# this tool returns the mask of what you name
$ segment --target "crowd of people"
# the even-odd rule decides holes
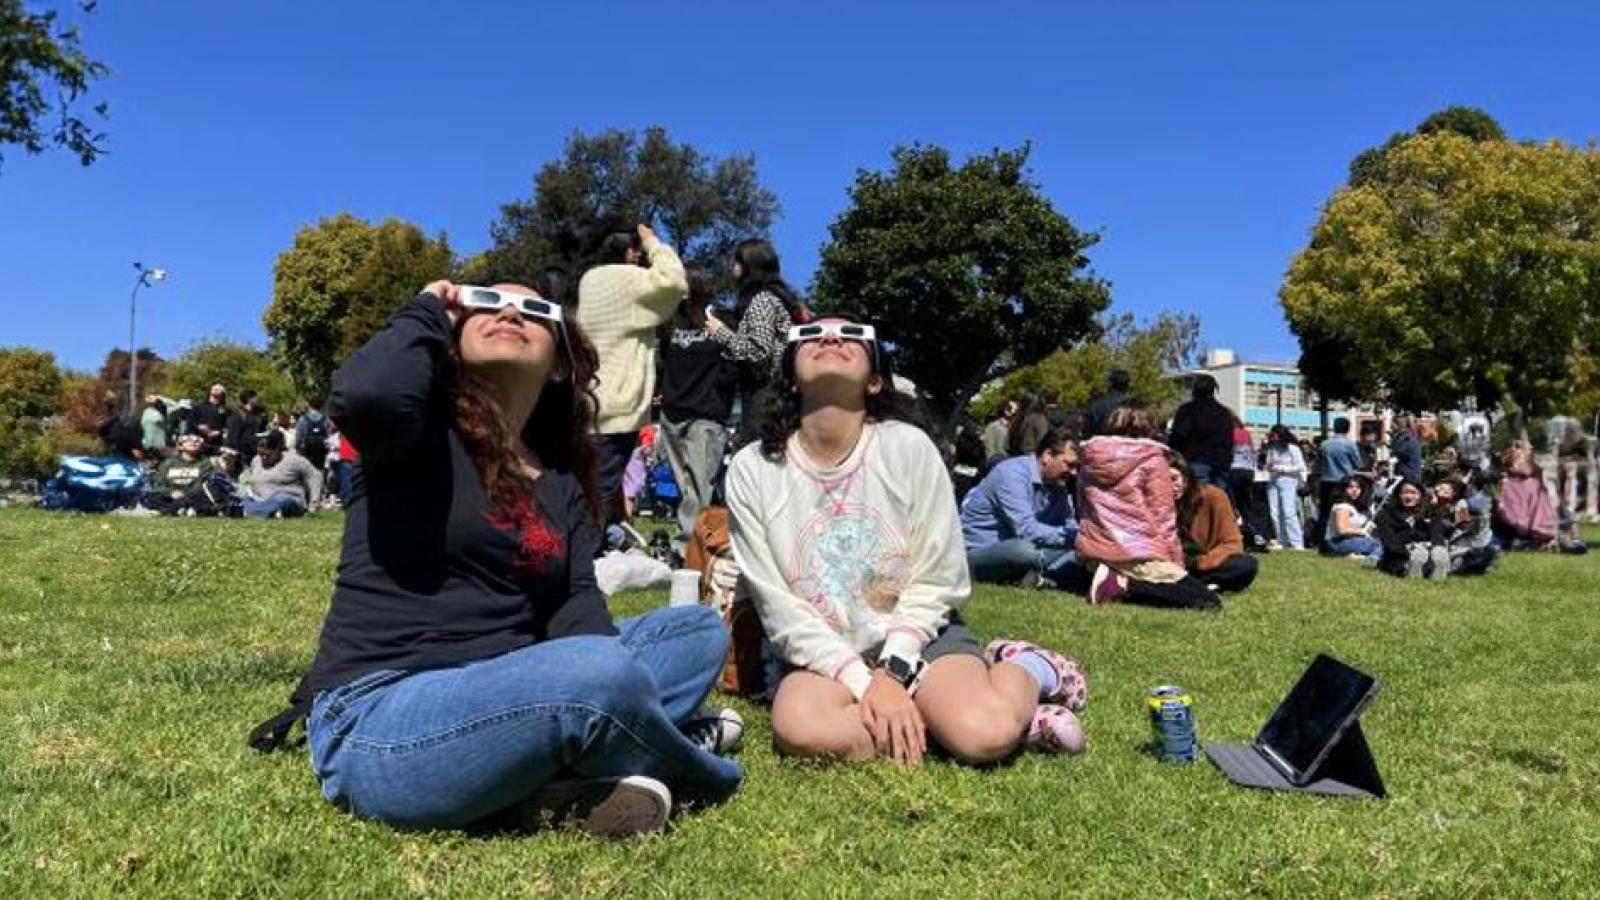
[[[237,405],[231,405],[226,384],[211,384],[203,401],[148,394],[136,423],[117,417],[107,418],[99,433],[112,456],[133,460],[145,471],[144,487],[127,512],[155,515],[282,518],[303,516],[325,504],[335,504],[348,497],[358,453],[342,436],[337,424],[314,403],[305,403],[298,413],[268,410],[255,390],[242,390]]]
[[[1487,509],[1468,484],[1442,478],[1425,497],[1402,440],[1391,501],[1372,507],[1364,452],[1329,441],[1314,458],[1281,430],[1259,452],[1205,378],[1169,425],[1132,398],[1124,372],[1079,416],[1056,416],[1036,397],[1023,397],[952,455],[922,427],[915,398],[895,389],[882,336],[868,323],[810,315],[764,240],[741,242],[729,263],[736,305],[718,308],[711,273],[693,272],[645,225],[606,223],[562,240],[563,264],[541,273],[486,273],[476,284],[429,283],[335,373],[325,415],[309,409],[293,427],[248,400],[231,413],[220,385],[201,407],[152,399],[146,453],[161,457],[152,508],[201,511],[191,492],[233,464],[253,492],[244,513],[285,516],[313,506],[325,478],[308,452],[319,434],[342,463],[360,449],[357,478],[335,477],[346,513],[338,574],[312,663],[284,711],[251,732],[253,747],[276,750],[300,720],[324,798],[350,813],[405,828],[465,828],[557,817],[612,837],[660,829],[676,805],[722,802],[740,788],[743,722],[735,711],[704,704],[730,661],[731,610],[752,608],[766,659],[774,744],[786,755],[841,761],[887,759],[910,765],[935,752],[978,766],[1022,753],[1081,753],[1088,680],[1071,655],[1018,637],[983,642],[961,616],[976,580],[1080,593],[1092,602],[1213,610],[1257,578],[1256,537],[1301,547],[1301,484],[1316,477],[1314,539],[1396,574],[1441,577],[1494,564]],[[665,461],[675,483],[681,536],[705,537],[720,513],[730,549],[701,575],[709,603],[673,605],[614,621],[596,579],[596,557],[627,539],[629,507],[653,455]],[[1252,513],[1258,496],[1272,509],[1270,527]]]

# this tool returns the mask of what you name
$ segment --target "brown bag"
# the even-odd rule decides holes
[[[729,652],[716,688],[725,693],[739,695],[760,694],[765,688],[761,652],[764,633],[756,608],[741,584],[722,615],[730,636]],[[719,559],[732,558],[732,548],[727,507],[711,505],[704,508],[698,516],[686,546],[684,556],[685,566],[701,572],[700,596],[703,603],[710,603],[713,591],[712,567]]]

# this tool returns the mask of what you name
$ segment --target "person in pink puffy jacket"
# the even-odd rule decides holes
[[[1177,525],[1176,500],[1169,470],[1169,449],[1157,440],[1158,428],[1148,411],[1124,405],[1110,415],[1102,435],[1081,444],[1077,492],[1080,528],[1075,549],[1083,564],[1099,563],[1088,597],[1090,603],[1125,602],[1168,608],[1218,609],[1222,601],[1205,583],[1188,574]]]

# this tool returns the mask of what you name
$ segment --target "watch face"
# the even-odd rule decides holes
[[[886,668],[890,675],[903,683],[911,676],[912,672],[911,664],[905,659],[898,657],[890,657],[886,664]]]

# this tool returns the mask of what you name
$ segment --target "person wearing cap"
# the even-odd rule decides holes
[[[205,455],[215,455],[222,447],[227,431],[230,412],[227,406],[227,392],[224,384],[218,383],[209,387],[207,399],[196,406],[194,413],[195,430],[203,437]]]

